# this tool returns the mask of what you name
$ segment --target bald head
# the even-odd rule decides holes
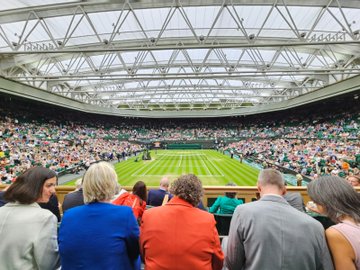
[[[160,187],[166,190],[168,190],[170,182],[168,178],[169,177],[163,177],[160,182]]]
[[[274,169],[265,169],[260,172],[260,173],[258,177],[258,181],[257,185],[261,195],[270,194],[268,193],[282,195],[286,192],[284,178],[280,172]]]

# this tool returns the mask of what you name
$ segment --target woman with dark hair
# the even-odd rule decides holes
[[[210,213],[227,214],[233,214],[233,213],[238,205],[243,204],[243,201],[236,198],[236,192],[225,192],[225,196],[219,196],[211,207],[209,211]],[[225,186],[237,186],[233,183],[229,183]]]
[[[332,226],[326,230],[326,237],[332,256],[334,264],[336,269],[360,269],[360,195],[342,178],[334,176],[326,176],[313,181],[308,186],[308,194],[314,202],[307,205],[310,210],[326,215],[337,224]]]
[[[146,208],[147,194],[146,184],[142,181],[137,181],[134,186],[133,186],[132,193],[128,192],[124,193],[113,201],[113,204],[118,205],[123,205],[131,207],[136,218],[139,222]]]
[[[33,167],[20,175],[12,185],[5,191],[4,198],[8,203],[4,206],[0,208],[0,237],[1,241],[0,250],[0,269],[57,269],[61,266],[58,253],[57,232],[57,218],[49,211],[41,208],[38,203],[41,202],[48,202],[50,198],[55,192],[55,188],[57,181],[57,177],[55,172],[43,167]]]

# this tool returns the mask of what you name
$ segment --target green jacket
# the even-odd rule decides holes
[[[239,199],[226,197],[227,196],[221,196],[220,198],[219,196],[211,207],[209,211],[210,213],[227,214],[233,214],[233,213],[235,209],[238,205],[243,204],[243,201]]]

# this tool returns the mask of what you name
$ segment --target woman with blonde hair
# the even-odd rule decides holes
[[[329,248],[331,252],[335,268],[339,270],[341,269],[348,270],[360,269],[360,195],[342,178],[335,176],[321,177],[317,180],[311,182],[308,186],[308,193],[315,204],[310,204],[310,210],[326,215],[337,224],[332,226],[326,230],[326,236]]]
[[[85,205],[72,208],[65,212],[60,228],[59,235],[59,244],[62,269],[95,269],[137,269],[137,259],[139,255],[139,246],[138,242],[139,234],[139,228],[130,208],[111,204],[111,200],[115,194],[117,186],[117,176],[115,170],[109,163],[103,162],[99,162],[90,166],[83,178],[83,193]]]

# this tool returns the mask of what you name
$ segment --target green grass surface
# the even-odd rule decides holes
[[[172,180],[183,174],[193,173],[199,177],[204,185],[214,186],[219,185],[224,185],[229,182],[233,182],[240,186],[255,186],[259,171],[256,169],[244,164],[240,164],[240,162],[213,150],[152,150],[151,153],[152,160],[146,161],[141,160],[141,156],[138,157],[138,162],[135,162],[135,156],[126,161],[115,164],[115,169],[118,175],[119,183],[123,186],[133,186],[136,181],[142,180],[149,186],[158,186],[161,178],[166,174]],[[73,185],[73,181],[66,184]]]

